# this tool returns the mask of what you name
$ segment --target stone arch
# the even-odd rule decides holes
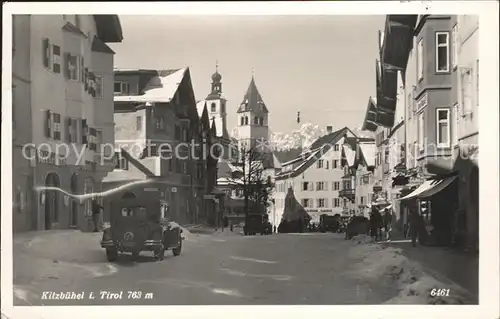
[[[240,125],[243,126],[244,124],[245,117],[243,115],[240,120]]]
[[[259,124],[259,119],[256,115],[254,118],[254,123],[255,125]]]
[[[46,190],[44,193],[45,199],[44,203],[45,213],[45,229],[48,230],[52,228],[52,223],[59,221],[59,209],[60,205],[61,193],[57,190]],[[51,172],[46,175],[45,182],[45,187],[60,187],[60,179],[58,174],[54,172]]]
[[[245,118],[244,124],[245,123],[244,125],[248,125],[248,117],[247,116],[243,117]]]
[[[216,103],[214,102],[212,103],[211,104],[211,112],[216,112]]]
[[[264,119],[265,118],[261,117],[259,119],[259,123],[262,127],[264,124]]]

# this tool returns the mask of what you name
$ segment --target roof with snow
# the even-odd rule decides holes
[[[114,96],[114,102],[155,102],[162,103],[160,102],[168,103],[173,99],[177,90],[189,68],[186,68],[170,70],[157,70],[158,75],[153,77],[146,85],[141,95],[118,96]]]
[[[296,177],[301,174],[311,166],[335,144],[343,137],[349,132],[352,136],[356,136],[349,128],[345,127],[341,129],[326,135],[320,138],[314,142],[311,146],[310,150],[306,151],[301,154],[296,158],[291,161],[282,164],[283,167],[288,166],[293,164],[294,168],[291,170],[286,170],[278,174],[275,178],[278,180]]]
[[[359,148],[364,159],[365,165],[371,167],[375,166],[375,157],[377,150],[377,146],[376,148],[375,142],[361,142],[363,143],[359,143]]]
[[[265,113],[269,113],[269,112],[256,86],[254,78],[252,77],[250,84],[237,112],[237,113],[248,112]]]

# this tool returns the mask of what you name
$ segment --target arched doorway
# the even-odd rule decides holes
[[[52,228],[52,223],[59,221],[59,204],[60,200],[59,199],[60,195],[59,191],[53,190],[46,190],[45,193],[45,229],[48,230]],[[59,176],[55,173],[49,173],[46,177],[45,186],[52,187],[60,187],[60,183]]]
[[[135,193],[131,192],[125,192],[122,196],[123,199],[131,199],[136,198],[136,197]]]
[[[71,205],[70,210],[71,208],[70,215],[70,227],[77,227],[78,225],[78,203],[76,199],[75,198],[71,198]],[[70,192],[73,194],[78,194],[78,177],[77,173],[74,173],[71,178],[70,183]]]

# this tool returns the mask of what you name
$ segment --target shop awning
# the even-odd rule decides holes
[[[447,178],[439,179],[435,179],[427,180],[411,193],[397,200],[406,200],[414,198],[427,198],[432,196],[438,193],[443,190],[453,182],[458,176],[452,176]]]
[[[441,181],[434,179],[430,179],[432,180],[427,180],[423,183],[416,189],[411,193],[403,197],[398,199],[399,200],[404,200],[411,199],[416,197],[422,193],[428,190],[429,190],[439,183]]]
[[[428,198],[438,193],[443,190],[453,182],[457,179],[457,176],[452,176],[441,180],[439,183],[430,189],[421,193],[418,197],[423,199],[424,198]]]

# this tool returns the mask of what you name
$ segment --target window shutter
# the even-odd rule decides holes
[[[66,126],[65,124],[66,129],[65,133],[66,137],[66,141],[67,143],[71,143],[72,141],[72,119],[68,117],[67,119],[66,117]]]
[[[60,140],[61,138],[60,122],[61,122],[60,118],[60,114],[56,113],[53,113],[53,130],[54,140]]]
[[[59,73],[61,72],[60,57],[61,53],[60,51],[60,47],[56,45],[53,45],[53,63],[52,68],[54,72],[55,73]]]
[[[46,111],[45,124],[45,133],[46,137],[51,138],[52,136],[52,114],[50,110],[48,110]]]
[[[84,90],[88,92],[88,85],[89,87],[88,78],[88,68],[85,68],[84,71]]]
[[[83,55],[80,59],[80,80],[81,82],[85,82],[84,67],[84,58]]]
[[[70,70],[69,66],[70,62],[70,57],[71,57],[70,53],[65,53],[64,56],[64,73],[66,78],[69,79],[70,77]]]
[[[94,97],[96,96],[95,92],[95,77],[94,73],[90,72],[89,75],[89,93]]]
[[[87,144],[87,120],[85,119],[80,120],[82,121],[82,126],[81,124],[82,136],[82,144],[85,145]]]
[[[43,39],[42,42],[42,51],[43,63],[44,67],[48,68],[49,66],[49,62],[50,52],[49,39]]]

